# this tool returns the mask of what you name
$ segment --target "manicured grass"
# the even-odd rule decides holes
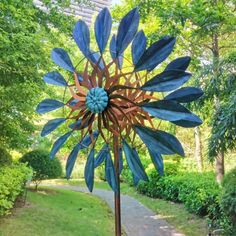
[[[16,208],[11,216],[0,218],[0,236],[11,236],[15,235],[20,236],[46,236],[50,235],[61,236],[74,236],[72,235],[81,236],[109,236],[114,235],[114,222],[113,215],[105,202],[94,196],[87,194],[65,190],[54,190],[50,189],[40,190],[38,193],[29,191],[27,200],[29,200],[25,207],[20,208]]]
[[[124,183],[121,183],[121,193],[126,194],[132,196],[138,200],[143,204],[155,212],[181,232],[182,232],[187,236],[202,236],[207,235],[207,225],[206,220],[188,212],[182,204],[178,204],[167,201],[160,199],[154,199],[137,193],[135,188],[131,187]],[[71,180],[70,181],[64,180],[56,180],[50,182],[53,184],[65,184],[81,186],[85,186],[84,180]],[[102,181],[96,181],[95,188],[110,189],[107,183]]]

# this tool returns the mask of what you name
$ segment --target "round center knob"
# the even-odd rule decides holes
[[[96,113],[100,113],[103,111],[104,111],[107,106],[108,102],[108,96],[106,91],[102,88],[96,87],[97,88],[92,88],[88,93],[86,97],[86,106],[91,112]]]

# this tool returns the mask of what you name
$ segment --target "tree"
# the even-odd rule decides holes
[[[71,1],[57,1],[60,3],[51,5],[52,1],[44,1],[48,8],[48,12],[44,12],[33,5],[33,0],[24,1],[18,0],[3,0],[0,4],[0,49],[1,53],[0,64],[0,145],[10,149],[23,149],[33,143],[30,135],[35,129],[35,125],[31,122],[36,116],[34,109],[39,99],[46,90],[42,78],[44,71],[53,68],[49,61],[51,47],[55,44],[60,45],[63,41],[63,37],[70,36],[71,28],[74,22],[73,18],[62,14],[57,11],[57,7],[66,7]]]
[[[50,153],[44,150],[36,150],[29,152],[22,156],[20,160],[20,162],[27,163],[33,170],[34,171],[32,180],[35,184],[35,189],[37,190],[38,189],[38,185],[40,184],[42,180],[49,179],[57,178],[62,176],[62,167],[60,161],[56,158],[55,158],[51,160],[49,156],[51,154]]]
[[[226,80],[227,83],[222,84],[224,85],[221,91],[225,93],[224,99],[221,103],[213,118],[212,123],[212,134],[209,140],[209,157],[214,159],[218,152],[226,153],[236,148],[236,106],[235,102],[236,98],[236,76],[234,72],[236,68],[236,54],[232,53],[229,57],[224,60],[220,62],[220,66],[221,70],[219,76],[221,80]]]
[[[220,109],[222,102],[230,96],[223,91],[224,84],[228,83],[227,77],[222,78],[219,73],[222,69],[219,62],[225,58],[234,47],[235,43],[235,1],[211,0],[207,1],[201,0],[169,0],[161,1],[151,0],[147,1],[135,0],[129,0],[124,3],[127,3],[126,8],[135,5],[139,6],[140,11],[144,24],[152,19],[161,30],[154,32],[150,31],[150,39],[167,33],[177,35],[181,46],[180,50],[187,50],[193,59],[192,64],[192,69],[197,75],[202,74],[202,79],[197,81],[202,88],[206,91],[205,97],[200,106],[196,107],[200,113],[206,114],[210,117],[209,121],[214,119],[218,109]],[[215,153],[217,178],[219,182],[222,178],[224,170],[224,153],[219,150]],[[196,139],[196,143],[199,147],[200,143],[199,132],[197,132]],[[120,7],[118,6],[113,13],[119,17],[118,11]],[[220,127],[213,126],[212,133]],[[209,112],[209,104],[215,112]],[[206,70],[206,68],[211,68],[211,70]],[[213,123],[209,122],[210,126]],[[196,73],[200,71],[202,73]]]

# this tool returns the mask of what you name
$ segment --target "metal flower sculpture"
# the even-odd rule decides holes
[[[84,56],[83,71],[79,71],[73,64],[67,52],[60,48],[54,48],[51,55],[52,59],[57,65],[73,74],[73,82],[67,82],[60,73],[54,71],[47,73],[44,77],[44,81],[49,84],[67,87],[71,94],[71,98],[66,102],[50,99],[43,100],[37,107],[37,112],[42,114],[66,106],[71,110],[66,117],[51,120],[44,126],[41,135],[46,136],[63,123],[67,122],[69,131],[56,140],[51,151],[52,159],[66,141],[76,132],[80,132],[81,138],[75,145],[68,158],[66,166],[66,174],[69,179],[79,151],[85,148],[91,147],[87,160],[84,174],[86,183],[90,191],[93,191],[94,175],[94,169],[105,161],[105,175],[107,181],[115,193],[116,212],[119,219],[119,198],[120,194],[119,187],[119,176],[122,169],[122,152],[124,152],[127,163],[132,172],[136,183],[140,180],[148,181],[148,179],[135,146],[135,140],[138,135],[149,151],[151,159],[159,173],[163,175],[163,162],[162,155],[178,154],[184,157],[184,151],[178,139],[172,135],[155,127],[153,120],[156,118],[168,121],[176,125],[184,127],[194,127],[199,125],[203,122],[194,114],[189,111],[182,103],[188,103],[199,98],[203,93],[200,89],[192,87],[178,88],[190,79],[191,75],[186,70],[190,62],[190,57],[182,57],[170,62],[163,71],[148,80],[151,71],[166,59],[173,50],[175,43],[175,38],[166,36],[147,47],[146,36],[142,30],[138,32],[139,16],[137,7],[130,11],[121,21],[118,27],[117,35],[112,36],[109,44],[110,60],[105,50],[111,34],[112,22],[111,15],[106,7],[97,16],[94,29],[98,50],[94,52],[90,47],[90,34],[88,26],[80,19],[76,24],[73,31],[73,38]],[[96,141],[101,138],[105,141],[102,149],[95,155]],[[132,62],[124,58],[124,52],[131,43]],[[157,96],[156,92],[171,92],[161,99]],[[129,67],[122,68],[123,59],[128,61]],[[111,149],[114,153],[114,163],[112,159]],[[121,235],[118,227],[116,235]]]

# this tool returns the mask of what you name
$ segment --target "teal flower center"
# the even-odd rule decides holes
[[[86,97],[86,106],[91,112],[96,113],[100,113],[103,111],[104,111],[108,104],[108,97],[107,93],[103,88],[98,87],[90,89]]]

